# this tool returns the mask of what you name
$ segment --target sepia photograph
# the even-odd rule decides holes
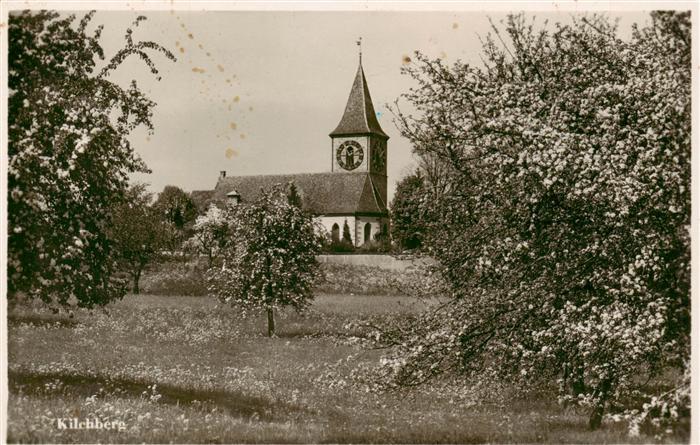
[[[693,64],[697,62],[697,3],[555,3],[399,2],[175,2],[4,2],[0,5],[1,109],[2,400],[0,434],[5,443],[383,443],[387,444],[540,443],[694,443],[691,434],[691,235],[691,164]]]

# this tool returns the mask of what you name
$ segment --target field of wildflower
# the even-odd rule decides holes
[[[378,364],[384,351],[367,348],[357,325],[364,322],[380,323],[388,317],[408,317],[426,309],[433,303],[408,297],[325,294],[317,297],[310,310],[303,314],[282,311],[278,315],[278,338],[266,338],[264,317],[242,317],[239,311],[212,298],[134,295],[101,309],[55,314],[36,304],[20,302],[9,308],[9,399],[8,442],[55,443],[97,442],[256,443],[435,443],[542,442],[569,443],[650,442],[650,437],[628,438],[623,424],[610,423],[594,433],[587,430],[587,413],[576,408],[559,406],[547,390],[524,392],[504,385],[481,386],[462,381],[438,380],[426,386],[395,391],[379,391],[361,372]],[[122,430],[60,429],[57,422],[60,417],[122,422]]]

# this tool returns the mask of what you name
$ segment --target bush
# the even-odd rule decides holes
[[[322,253],[350,253],[355,252],[355,248],[352,244],[345,241],[339,241],[335,242],[331,242],[326,244],[322,246]]]
[[[357,249],[359,253],[385,253],[390,251],[390,246],[388,243],[381,240],[377,240],[371,241],[365,243]]]

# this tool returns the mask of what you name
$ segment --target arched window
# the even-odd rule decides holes
[[[370,223],[366,223],[364,227],[364,243],[370,242],[371,240],[371,225]]]
[[[339,242],[340,240],[340,231],[338,223],[334,223],[332,227],[331,238],[333,243],[334,242]]]

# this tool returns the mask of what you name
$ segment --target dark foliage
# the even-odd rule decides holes
[[[424,211],[421,204],[426,197],[424,189],[424,181],[420,171],[417,171],[405,177],[397,184],[397,188],[391,206],[391,235],[394,242],[403,249],[415,249],[421,247],[426,231],[426,225]]]

